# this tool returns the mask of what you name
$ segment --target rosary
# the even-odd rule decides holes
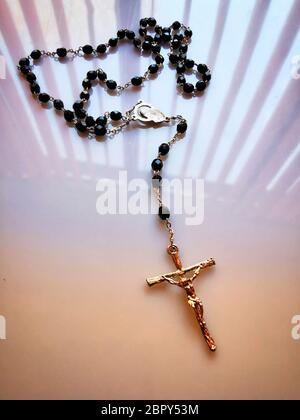
[[[53,52],[35,49],[28,57],[21,58],[17,67],[24,76],[29,84],[32,95],[42,104],[48,104],[52,102],[56,111],[62,115],[70,127],[75,127],[78,132],[87,134],[89,138],[100,137],[117,134],[132,122],[136,121],[153,124],[176,123],[176,132],[169,142],[163,143],[159,146],[157,156],[151,163],[153,188],[157,196],[159,205],[158,214],[169,232],[169,243],[167,250],[176,267],[176,271],[146,279],[149,286],[166,281],[185,290],[188,303],[193,309],[204,338],[210,350],[215,352],[216,348],[215,342],[209,332],[204,319],[202,302],[195,292],[193,282],[202,269],[215,265],[215,261],[211,258],[188,267],[184,268],[180,259],[178,246],[174,242],[174,233],[170,219],[170,210],[162,203],[162,178],[160,174],[165,158],[173,144],[182,139],[187,129],[187,121],[180,115],[168,117],[151,105],[141,100],[129,110],[124,113],[114,110],[95,118],[89,115],[85,109],[90,97],[90,89],[97,84],[110,91],[121,93],[132,86],[140,86],[163,68],[164,57],[161,53],[161,44],[168,45],[170,51],[168,55],[169,61],[176,69],[178,90],[185,95],[199,96],[206,88],[211,78],[211,74],[206,64],[197,64],[187,56],[188,47],[192,36],[192,30],[176,20],[170,27],[162,27],[158,25],[155,19],[153,17],[140,19],[139,37],[130,29],[122,29],[117,32],[117,36],[110,38],[107,43],[100,44],[95,48],[90,45],[85,45],[75,49],[58,48]],[[132,42],[135,48],[141,53],[150,55],[155,59],[143,75],[132,77],[130,81],[121,86],[115,81],[107,78],[107,74],[100,68],[88,71],[82,83],[83,88],[80,94],[80,99],[74,103],[72,110],[65,109],[63,101],[41,91],[35,75],[32,70],[36,62],[45,57],[51,57],[57,60],[65,60],[69,57],[103,57],[124,41]],[[191,74],[195,73],[198,79],[195,85],[187,82],[184,73]]]

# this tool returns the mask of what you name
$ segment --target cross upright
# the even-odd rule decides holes
[[[193,282],[202,269],[215,265],[215,261],[211,258],[188,267],[183,268],[179,255],[178,247],[173,244],[168,247],[168,252],[171,256],[176,266],[177,270],[173,272],[153,277],[145,279],[150,287],[151,286],[166,281],[173,285],[179,286],[185,290],[189,304],[193,309],[200,328],[208,346],[211,351],[216,351],[216,345],[206,325],[204,318],[203,303],[197,295],[194,287]]]

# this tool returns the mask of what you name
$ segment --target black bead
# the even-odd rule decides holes
[[[178,40],[173,40],[171,43],[171,45],[174,50],[178,49],[180,45],[180,41]]]
[[[178,73],[180,74],[185,72],[186,68],[184,64],[183,63],[179,63],[176,68],[177,73]]]
[[[185,77],[182,75],[180,75],[177,79],[177,84],[184,84],[186,81]]]
[[[175,34],[173,38],[173,40],[178,40],[180,43],[183,39],[183,34],[179,33],[180,34]]]
[[[19,61],[19,66],[22,67],[28,66],[30,65],[30,61],[26,56],[25,58],[21,58]]]
[[[133,40],[135,38],[135,34],[134,31],[128,30],[126,30],[126,38],[130,40]]]
[[[97,71],[93,70],[89,71],[87,73],[87,78],[90,80],[95,80],[97,77]]]
[[[154,27],[156,24],[156,19],[152,17],[148,18],[147,22],[150,27]]]
[[[64,119],[69,122],[71,122],[74,118],[75,117],[74,112],[69,110],[65,110],[64,113]]]
[[[154,40],[153,37],[150,35],[146,35],[144,38],[145,41],[149,41],[151,44]]]
[[[101,81],[105,81],[107,78],[107,74],[102,70],[98,70],[98,79]]]
[[[62,100],[56,99],[55,99],[53,103],[55,109],[58,110],[62,110],[64,108],[64,104]]]
[[[26,76],[26,80],[30,83],[31,83],[35,82],[36,78],[35,74],[33,72],[29,72]]]
[[[67,49],[65,48],[59,48],[56,50],[56,54],[61,58],[65,57],[67,54]]]
[[[193,32],[192,31],[191,29],[187,28],[184,33],[184,35],[188,38],[192,37]]]
[[[206,64],[199,64],[197,67],[198,72],[202,74],[204,74],[207,70],[208,72],[208,68]]]
[[[93,117],[91,116],[87,116],[85,120],[85,123],[87,127],[91,127],[95,125],[95,121]]]
[[[134,38],[133,43],[134,46],[138,48],[138,46],[139,48],[141,44],[141,40],[138,38]]]
[[[91,45],[87,44],[83,46],[82,51],[85,53],[83,54],[89,55],[93,53],[93,47]]]
[[[155,42],[159,44],[159,42],[160,44],[162,39],[160,34],[155,34],[154,39]]]
[[[97,118],[96,121],[96,125],[101,125],[105,126],[107,123],[107,117],[105,116],[101,116]]]
[[[170,33],[171,32],[171,28],[169,27],[163,27],[162,30],[162,32],[166,32]]]
[[[22,66],[20,69],[21,73],[25,75],[27,75],[30,71],[31,73],[31,70],[29,66]]]
[[[159,153],[163,156],[167,154],[168,154],[168,153],[170,149],[170,147],[168,143],[162,143],[159,147],[158,152],[159,150]]]
[[[202,77],[204,81],[210,81],[211,79],[211,75],[210,71],[208,71],[204,73]]]
[[[102,54],[106,52],[107,48],[105,44],[100,44],[96,47],[98,48],[96,49],[99,54]]]
[[[203,81],[197,81],[196,85],[196,89],[199,91],[204,91],[206,87],[206,83]]]
[[[179,48],[179,51],[183,53],[186,53],[188,49],[188,48],[187,44],[181,44]]]
[[[173,64],[177,64],[179,59],[178,55],[174,54],[171,53],[169,56],[169,61]]]
[[[151,64],[148,68],[149,72],[152,74],[153,74],[157,73],[158,69],[158,65],[156,64]]]
[[[158,45],[153,45],[152,48],[152,52],[155,54],[159,54],[161,50],[161,47]]]
[[[179,56],[179,61],[181,61],[185,62],[186,58],[186,54],[184,53],[180,53]]]
[[[94,132],[96,136],[101,136],[105,135],[107,131],[105,126],[101,125],[96,125],[94,128]]]
[[[142,49],[145,51],[149,51],[151,48],[151,43],[148,41],[144,41],[142,44]]]
[[[122,118],[122,113],[118,111],[112,111],[111,110],[110,115],[111,120],[116,121],[121,120]]]
[[[156,175],[153,175],[152,179],[152,183],[153,187],[159,187],[162,180],[162,177],[158,174],[154,174]]]
[[[171,34],[168,32],[163,32],[162,35],[162,39],[164,42],[168,42],[171,41]]]
[[[80,98],[83,99],[88,100],[90,96],[91,95],[87,92],[83,91],[80,93]]]
[[[75,114],[78,118],[83,119],[86,117],[87,113],[84,109],[76,109],[75,112]]]
[[[154,41],[154,37],[151,35],[147,34],[144,36],[144,40],[147,41],[148,41],[152,44]]]
[[[37,49],[35,50],[33,50],[30,55],[31,55],[32,59],[37,60],[41,57],[41,51]]]
[[[187,123],[183,121],[181,121],[177,126],[177,132],[180,133],[184,133],[187,129]]]
[[[123,29],[119,30],[117,32],[117,37],[120,39],[124,39],[125,37],[125,30]]]
[[[48,103],[50,99],[50,98],[49,94],[45,93],[40,93],[38,98],[40,102],[44,103]]]
[[[134,77],[131,80],[132,85],[135,86],[140,86],[142,83],[142,78],[138,76]]]
[[[110,38],[108,42],[109,46],[112,47],[116,47],[118,43],[118,38]]]
[[[139,23],[141,27],[146,27],[148,23],[147,24],[147,19],[145,18],[141,18]]]
[[[162,169],[163,165],[163,163],[161,159],[154,159],[151,164],[152,170],[156,171],[160,171]]]
[[[161,34],[162,32],[162,27],[158,25],[156,25],[154,29],[157,34]]]
[[[194,85],[190,83],[184,83],[183,89],[185,93],[192,93],[194,90]]]
[[[75,103],[74,101],[73,108],[75,112],[77,109],[82,109],[83,107],[83,102],[81,101],[76,101]]]
[[[161,206],[160,205],[158,214],[161,219],[164,220],[168,219],[170,217],[170,213],[169,209],[165,206]]]
[[[39,94],[40,92],[40,86],[36,83],[32,83],[30,87],[31,92],[34,94]]]
[[[89,79],[85,78],[82,83],[82,86],[86,89],[90,89],[91,87],[91,83]]]
[[[147,32],[146,29],[140,28],[139,31],[139,35],[143,37],[145,36]]]
[[[107,88],[112,90],[116,89],[117,85],[117,83],[113,80],[109,79],[111,80],[107,80],[106,83]]]
[[[80,121],[78,121],[75,125],[77,130],[80,132],[82,132],[82,133],[87,131],[87,126],[84,122]]]
[[[158,54],[155,58],[156,63],[159,64],[163,63],[164,61],[164,57],[160,54]]]
[[[173,22],[172,27],[175,31],[176,30],[180,29],[181,25],[182,24],[178,21],[174,21],[176,22]]]
[[[187,59],[186,58],[185,63],[186,68],[190,69],[193,68],[193,67],[195,63],[194,64],[194,60],[191,59]]]
[[[73,109],[75,110],[84,108],[83,107],[83,102],[81,101],[77,101],[73,104]]]

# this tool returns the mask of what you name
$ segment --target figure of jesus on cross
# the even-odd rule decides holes
[[[208,330],[203,314],[203,305],[194,288],[193,281],[199,274],[202,269],[215,265],[215,261],[211,258],[209,259],[186,268],[183,268],[179,255],[178,247],[173,244],[168,247],[168,252],[171,256],[176,266],[177,270],[173,272],[151,278],[147,278],[148,285],[151,286],[166,281],[173,285],[179,286],[184,289],[187,295],[187,299],[189,304],[193,309],[203,335],[210,350],[215,352],[216,348],[216,345]]]

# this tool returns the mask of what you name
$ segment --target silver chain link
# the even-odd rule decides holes
[[[170,244],[173,248],[174,244],[174,230],[173,230],[171,222],[167,219],[165,222],[166,228],[168,229],[169,233],[169,238]]]
[[[123,117],[123,120],[124,122],[115,127],[111,128],[112,129],[107,129],[107,134],[110,135],[114,135],[119,133],[126,127],[127,127],[130,122],[130,120],[126,118]]]
[[[128,82],[123,85],[118,85],[117,88],[119,92],[125,91],[124,90],[129,88],[132,84],[131,82]]]

